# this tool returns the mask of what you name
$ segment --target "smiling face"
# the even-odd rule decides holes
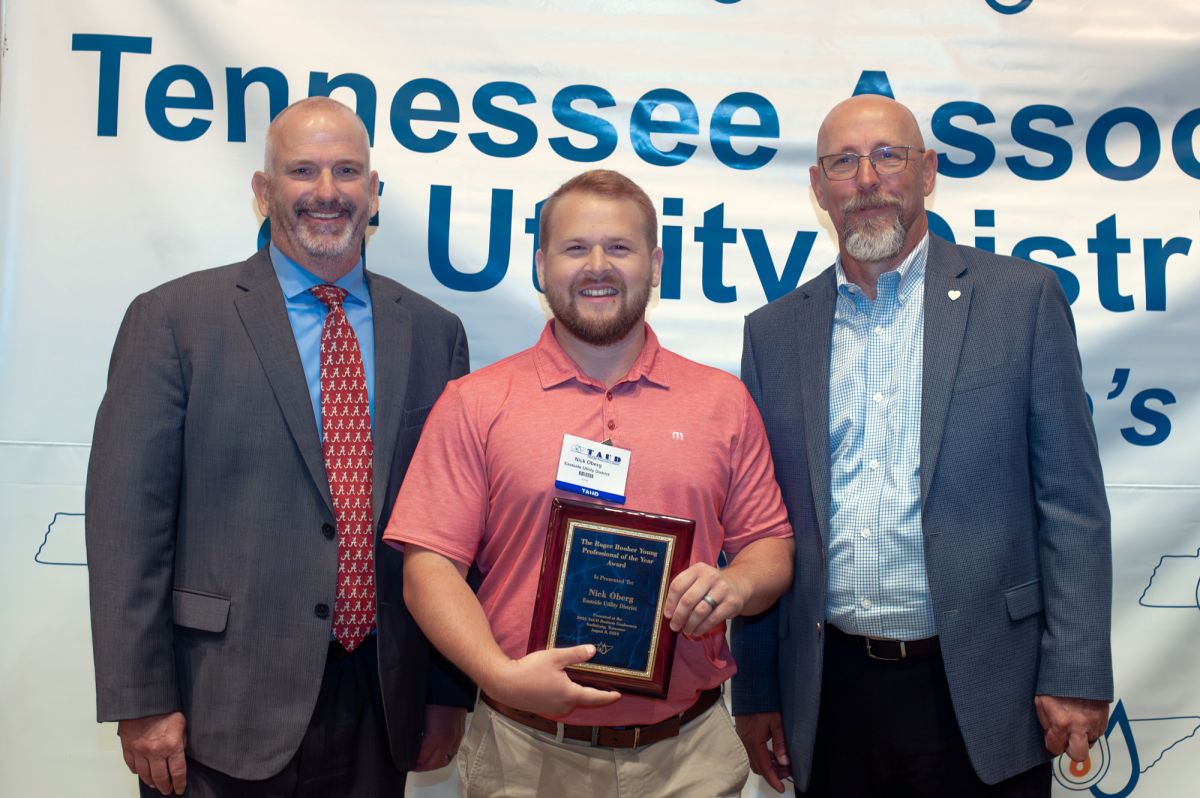
[[[369,145],[364,127],[349,109],[334,101],[322,98],[307,100],[286,109],[275,121],[268,132],[266,171],[255,173],[252,183],[260,211],[271,219],[272,241],[285,255],[326,279],[336,279],[357,264],[367,223],[378,207],[378,177],[369,167]]]
[[[620,343],[640,329],[652,288],[659,284],[663,252],[648,239],[642,211],[633,200],[581,191],[572,191],[557,198],[545,226],[546,234],[536,255],[537,275],[557,323],[571,336],[592,346],[610,346]]]
[[[840,103],[828,114],[818,133],[817,156],[841,153],[864,155],[882,146],[911,146],[906,169],[895,174],[879,175],[868,159],[861,159],[856,177],[846,180],[830,180],[818,164],[810,167],[810,181],[819,205],[828,212],[839,237],[839,245],[845,258],[864,263],[898,264],[917,244],[928,230],[923,199],[933,191],[936,175],[936,155],[932,149],[923,149],[923,141],[915,119],[907,108],[891,99],[874,95],[861,95]]]

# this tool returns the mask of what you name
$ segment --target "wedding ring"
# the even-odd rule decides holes
[[[715,610],[718,608],[719,602],[710,595],[707,594],[701,598],[703,601],[709,604],[712,609]]]

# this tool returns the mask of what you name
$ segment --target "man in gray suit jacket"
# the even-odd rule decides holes
[[[349,796],[402,795],[406,770],[442,767],[456,751],[473,690],[454,670],[438,665],[403,604],[401,554],[376,544],[427,414],[447,381],[467,373],[467,344],[458,318],[392,280],[364,271],[361,254],[367,223],[379,205],[365,127],[349,108],[323,97],[296,102],[277,116],[267,134],[266,165],[252,180],[260,209],[272,222],[271,245],[244,262],[187,275],[139,296],[125,315],[111,361],[108,388],[98,414],[87,481],[86,524],[99,721],[117,721],[126,765],[140,777],[143,794]],[[363,419],[349,446],[336,443],[351,415]]]
[[[908,109],[886,97],[860,95],[835,106],[820,128],[810,184],[839,236],[839,260],[819,276],[746,318],[742,376],[762,413],[796,537],[795,583],[773,611],[734,628],[734,712],[753,767],[779,792],[788,772],[805,794],[827,796],[926,795],[1050,795],[1049,756],[1065,752],[1081,762],[1105,725],[1112,688],[1110,641],[1111,566],[1109,516],[1069,308],[1055,277],[1041,266],[948,243],[929,235],[923,200],[934,188],[937,161]]]

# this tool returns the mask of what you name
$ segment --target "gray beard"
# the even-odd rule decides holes
[[[320,258],[339,257],[347,253],[356,239],[356,219],[349,219],[341,232],[333,239],[313,234],[301,225],[296,228],[297,237],[301,245],[308,254],[314,257]]]
[[[855,229],[847,231],[843,241],[843,247],[849,256],[860,262],[879,262],[888,260],[896,256],[903,246],[906,233],[898,215],[889,223],[883,222],[869,223]]]

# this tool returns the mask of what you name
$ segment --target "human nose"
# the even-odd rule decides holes
[[[585,268],[590,271],[604,271],[608,269],[608,264],[604,246],[598,243],[593,246],[589,251],[585,263]]]
[[[335,181],[331,170],[323,170],[318,173],[313,189],[313,192],[318,199],[326,199],[335,198],[338,194]]]
[[[870,155],[859,156],[859,167],[855,179],[856,185],[861,189],[870,190],[879,184],[880,180],[879,175],[871,158]]]

